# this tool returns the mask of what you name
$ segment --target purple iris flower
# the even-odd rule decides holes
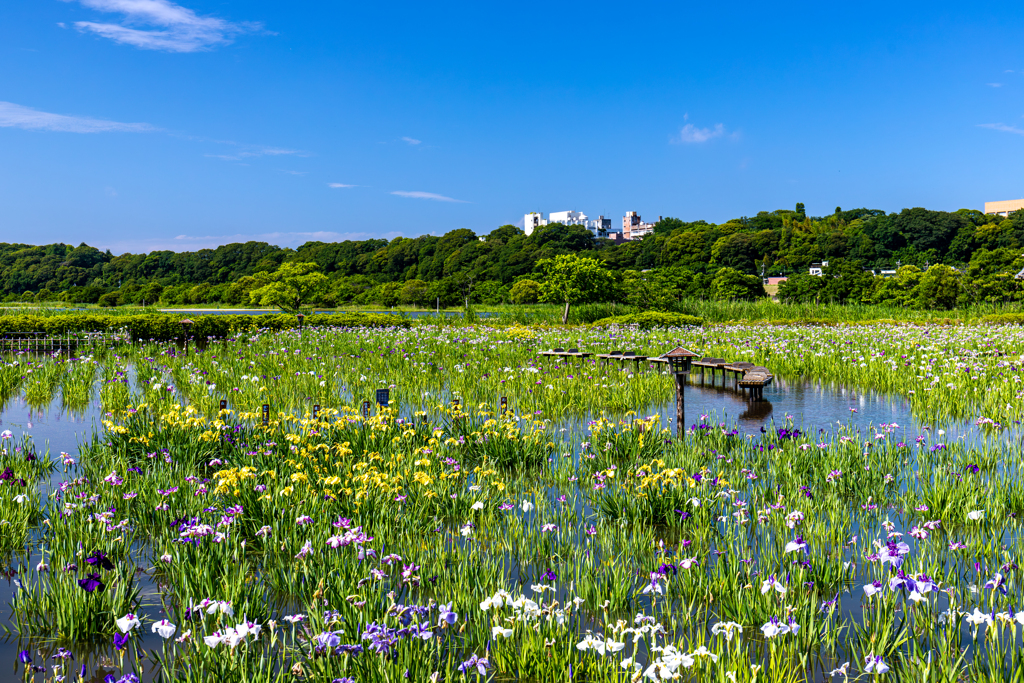
[[[459,667],[459,671],[464,674],[472,672],[474,668],[481,676],[485,675],[490,666],[488,659],[485,657],[481,658],[474,654],[471,658],[463,662]]]
[[[540,577],[546,581],[557,581],[558,578],[556,573],[552,570],[549,570]]]
[[[438,624],[439,626],[443,623],[447,623],[449,625],[454,625],[458,619],[458,614],[452,611],[451,608],[453,603],[449,603],[448,605],[440,605],[439,608],[440,612]]]
[[[334,648],[340,645],[341,641],[337,632],[326,631],[317,635],[315,639],[320,648]]]
[[[106,554],[100,551],[95,551],[94,553],[86,558],[86,562],[91,565],[102,568],[105,570],[109,571],[114,569],[114,565],[108,558]]]
[[[385,625],[380,625],[374,622],[372,622],[366,626],[362,635],[362,639],[370,641],[369,648],[378,654],[387,655],[391,654],[391,648],[399,642],[400,638],[395,629],[392,629]]]
[[[23,650],[19,653],[18,658],[21,663],[27,664],[32,662],[32,659],[28,650]]]
[[[116,651],[120,651],[126,648],[129,641],[129,636],[126,632],[125,634],[115,633],[113,639],[113,643]]]
[[[98,573],[89,573],[85,579],[78,580],[78,583],[86,592],[91,593],[95,591],[103,592],[105,589],[105,585]]]
[[[890,590],[895,591],[901,589],[912,591],[916,590],[916,584],[913,578],[906,576],[902,570],[897,570],[897,575],[889,580],[889,584]]]
[[[999,590],[1003,595],[1007,595],[1008,591],[1005,585],[1005,579],[1001,573],[996,573],[993,578],[985,583],[983,587],[994,590]]]

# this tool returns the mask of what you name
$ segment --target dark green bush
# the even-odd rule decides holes
[[[220,337],[262,329],[276,331],[298,327],[296,316],[277,314],[253,316],[247,315],[206,315],[192,316],[167,314],[111,315],[77,314],[43,316],[35,315],[0,315],[0,335],[27,333],[40,333],[57,336],[82,332],[128,331],[133,339],[147,339],[164,340],[180,338],[183,333],[182,320],[189,318],[194,323],[187,333],[195,338]],[[348,314],[323,314],[306,316],[304,325],[308,327],[376,327],[391,326],[410,327],[410,321],[390,315],[352,313]]]
[[[982,316],[980,320],[982,323],[991,324],[1024,324],[1024,314],[1005,313],[1007,314],[993,314]]]

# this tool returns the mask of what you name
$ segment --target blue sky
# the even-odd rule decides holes
[[[717,221],[804,202],[815,216],[842,208],[981,208],[985,200],[1024,198],[1024,3],[791,3],[782,8],[765,3],[426,3],[272,2],[265,0],[7,0],[0,4],[0,241],[82,243],[115,251],[188,250],[255,238],[290,247],[306,241],[411,236],[468,227],[482,234],[533,211],[579,210],[620,220],[625,211]]]

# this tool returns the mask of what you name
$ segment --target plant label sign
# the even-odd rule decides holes
[[[376,402],[379,407],[388,407],[389,403],[389,389],[376,389]]]
[[[265,427],[269,425],[270,413],[270,408],[269,404],[263,404],[262,409],[262,423]]]

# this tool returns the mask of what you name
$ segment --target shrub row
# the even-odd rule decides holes
[[[1004,313],[1006,314],[993,314],[982,316],[980,320],[982,323],[991,324],[1024,324],[1024,314]]]
[[[193,316],[169,314],[111,315],[85,314],[69,314],[54,316],[24,315],[0,315],[0,335],[40,333],[50,336],[62,336],[75,333],[127,331],[133,339],[151,339],[164,340],[180,338],[183,334],[182,321],[188,318],[194,323],[188,331],[189,336],[196,338],[223,337],[259,329],[281,330],[299,327],[296,316],[281,314],[255,315],[203,315]],[[390,315],[350,313],[346,314],[322,314],[306,316],[304,325],[308,327],[381,327],[394,326],[409,327],[411,321]]]
[[[605,327],[615,325],[635,325],[643,329],[690,326],[702,326],[704,321],[698,317],[677,313],[648,311],[640,313],[608,317],[595,321],[592,326],[599,327]]]

